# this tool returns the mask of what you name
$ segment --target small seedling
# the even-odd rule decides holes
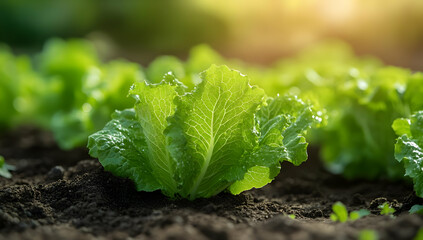
[[[419,214],[423,215],[423,205],[413,205],[409,211],[410,214]]]
[[[5,161],[4,157],[0,156],[0,176],[7,178],[11,178],[12,175],[11,175],[10,171],[15,169],[14,167],[5,163]]]
[[[366,230],[362,230],[359,234],[359,238],[357,239],[362,240],[378,240],[379,238],[377,232],[373,230],[365,229]]]
[[[332,207],[333,212],[330,216],[331,220],[334,221],[344,222],[349,221],[354,221],[370,214],[369,210],[363,209],[356,211],[352,211],[348,216],[348,212],[344,204],[340,202],[336,202]]]
[[[395,214],[395,209],[390,206],[389,203],[386,202],[381,205],[377,207],[380,209],[381,209],[380,214],[383,215],[391,216],[393,217],[394,212]]]
[[[354,211],[350,212],[350,215],[349,219],[350,221],[354,221],[359,219],[370,214],[371,213],[367,210],[365,209],[361,209],[357,211]]]
[[[331,220],[333,221],[346,222],[348,219],[348,212],[344,204],[340,202],[336,202],[332,207],[333,212],[330,216]]]
[[[288,217],[292,219],[295,219],[297,217],[293,214],[288,214],[284,213],[283,215]]]

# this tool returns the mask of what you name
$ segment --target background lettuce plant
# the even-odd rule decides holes
[[[139,81],[144,77],[141,68],[138,64],[122,60],[115,60],[108,63],[102,63],[97,55],[96,51],[89,41],[73,40],[65,41],[58,39],[53,39],[46,44],[42,52],[37,57],[37,69],[43,81],[40,87],[43,91],[37,96],[41,102],[38,111],[40,125],[52,131],[60,147],[64,149],[69,149],[82,146],[86,143],[89,135],[100,129],[110,120],[110,116],[115,109],[124,109],[133,105],[134,100],[125,96],[133,83]]]
[[[29,119],[37,114],[37,98],[40,85],[40,79],[32,67],[32,65],[29,57],[25,56],[15,56],[6,46],[0,46],[0,108],[2,112],[0,115],[0,130],[16,127],[21,124],[29,122]]]
[[[392,126],[398,136],[399,136],[395,145],[395,157],[398,161],[404,165],[405,171],[405,175],[409,177],[413,180],[414,184],[414,189],[419,197],[423,197],[423,111],[419,111],[414,114],[409,118],[402,118],[395,120]]]

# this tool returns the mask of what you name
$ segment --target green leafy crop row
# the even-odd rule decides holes
[[[4,47],[0,51],[0,106],[3,111],[0,117],[0,128],[15,127],[23,123],[35,124],[51,130],[62,148],[68,149],[86,144],[89,135],[93,134],[89,143],[91,154],[99,158],[105,168],[119,175],[133,179],[139,189],[148,190],[160,189],[169,196],[178,195],[189,198],[210,196],[227,187],[234,194],[253,187],[263,186],[277,174],[280,160],[299,163],[305,160],[305,136],[314,144],[319,145],[322,159],[329,170],[349,178],[381,178],[401,179],[405,174],[414,180],[416,193],[423,198],[422,148],[419,110],[423,110],[423,74],[397,67],[385,66],[378,60],[368,57],[357,57],[347,45],[337,42],[329,42],[306,50],[295,57],[281,60],[270,66],[264,67],[224,58],[207,46],[201,45],[193,48],[185,62],[173,56],[160,56],[144,68],[136,64],[121,60],[102,63],[90,43],[79,40],[53,40],[46,44],[42,52],[31,58],[25,56],[17,57]],[[304,108],[311,111],[302,126],[309,126],[319,118],[319,128],[314,128],[305,135],[305,128],[296,125],[305,118]],[[247,75],[249,79],[240,73],[214,65],[226,65]],[[210,189],[204,190],[204,178],[211,181]],[[247,81],[265,90],[266,94],[256,87],[250,88]],[[290,132],[290,125],[302,130]],[[290,156],[290,150],[295,148],[299,151]],[[234,114],[236,121],[228,116],[229,112]],[[260,179],[257,175],[267,176]],[[264,118],[264,110],[268,116]]]
[[[36,55],[32,60],[27,57],[16,57],[7,49],[0,50],[0,101],[2,112],[0,116],[0,128],[15,127],[21,123],[38,125],[52,131],[58,143],[62,148],[67,149],[85,145],[89,135],[102,128],[109,119],[115,109],[124,109],[132,106],[135,101],[126,97],[128,90],[133,83],[142,79],[141,67],[137,64],[121,60],[104,63],[100,62],[92,45],[88,42],[81,40],[64,41],[60,40],[52,40],[46,44],[42,52]]]

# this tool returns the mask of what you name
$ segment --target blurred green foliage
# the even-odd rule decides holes
[[[0,2],[0,42],[5,42],[14,46],[31,46],[36,47],[41,45],[50,38],[55,37],[67,38],[72,37],[81,37],[93,32],[104,32],[124,47],[133,46],[151,51],[172,51],[182,52],[193,45],[205,42],[213,42],[221,40],[225,35],[226,23],[214,15],[197,7],[194,1],[178,0],[146,0],[142,1],[132,0],[123,1],[105,0],[42,0],[38,1],[26,0],[5,0]]]
[[[48,86],[54,86],[55,90],[41,95],[45,97],[43,106],[49,106],[48,112],[43,115],[53,120],[47,121],[42,125],[49,125],[55,134],[59,144],[66,149],[84,145],[87,140],[88,135],[102,128],[110,118],[115,109],[124,109],[132,106],[135,102],[126,97],[129,89],[133,83],[142,79],[143,74],[139,65],[122,60],[118,60],[105,64],[100,62],[93,47],[89,42],[78,40],[65,41],[56,39],[47,43],[43,51],[38,57],[39,69]]]
[[[33,70],[30,60],[27,56],[15,56],[6,46],[0,46],[0,107],[1,111],[0,118],[0,130],[7,128],[14,127],[26,120],[29,115],[35,115],[33,107],[33,98],[36,94],[39,80],[39,76]]]
[[[361,231],[360,231],[358,239],[361,240],[377,240],[379,239],[379,235],[378,234],[375,230],[365,229]]]
[[[99,65],[99,61],[93,46],[88,42],[80,40],[75,40],[65,41],[57,39],[53,39],[46,44],[41,54],[37,56],[36,62],[40,73],[48,83],[56,86],[57,91],[54,95],[60,98],[53,101],[49,100],[50,104],[48,106],[52,108],[52,112],[57,112],[58,110],[67,111],[72,110],[75,105],[85,101],[85,91],[83,91],[84,82],[84,78],[89,72],[92,69]],[[50,94],[45,94],[45,96],[52,95]]]
[[[122,60],[115,60],[105,64],[100,61],[94,48],[90,42],[82,40],[72,40],[66,41],[58,39],[53,39],[46,44],[42,52],[34,57],[35,62],[33,65],[28,57],[15,57],[10,51],[3,47],[0,51],[0,105],[3,111],[0,117],[0,125],[3,129],[17,126],[24,123],[38,125],[53,132],[58,143],[65,150],[86,144],[88,135],[102,128],[110,118],[115,109],[123,109],[133,106],[134,100],[126,96],[131,85],[135,82],[143,80],[143,72],[138,64]]]
[[[413,240],[423,240],[423,228],[420,228],[416,234],[416,236],[414,236]]]
[[[6,0],[0,2],[0,41],[15,45],[38,45],[42,44],[49,38],[59,36],[64,37],[81,36],[91,30],[98,20],[98,11],[96,1],[88,0],[62,0],[58,1],[46,0],[33,1],[29,0]]]

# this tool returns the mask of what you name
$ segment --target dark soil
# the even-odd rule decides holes
[[[409,214],[408,211],[413,204],[423,204],[423,200],[415,197],[411,185],[404,183],[356,181],[352,182],[326,172],[320,165],[313,150],[308,162],[299,167],[294,167],[287,163],[282,165],[282,170],[277,179],[264,188],[246,192],[237,196],[224,193],[209,199],[200,199],[192,202],[185,200],[170,201],[158,192],[137,192],[130,181],[118,178],[103,170],[97,160],[90,159],[85,148],[67,152],[59,150],[49,134],[31,129],[20,129],[0,136],[0,154],[17,167],[12,179],[0,178],[0,239],[26,239],[30,240],[47,239],[300,239],[357,239],[361,229],[375,229],[381,239],[412,239],[423,224],[423,217]],[[344,223],[333,222],[329,219],[332,204],[338,201],[343,202],[349,211],[368,208],[373,214],[356,221]],[[379,215],[378,205],[387,201],[397,209],[394,217]],[[296,220],[289,218],[287,214],[295,214]]]

